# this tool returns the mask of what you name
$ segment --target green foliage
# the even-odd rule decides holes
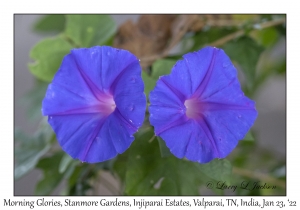
[[[41,122],[40,129],[31,137],[28,136],[21,131],[19,129],[15,130],[15,158],[16,162],[14,174],[14,178],[17,179],[21,178],[22,176],[26,174],[33,169],[36,165],[39,159],[49,151],[50,147],[50,142],[52,138],[53,134],[52,130],[45,120]]]
[[[251,131],[249,131],[246,135],[243,140],[252,141],[254,141],[255,140]]]
[[[34,28],[35,31],[38,32],[62,32],[65,26],[65,15],[58,14],[56,15],[45,15],[35,23]]]
[[[161,157],[167,157],[171,155],[172,155],[169,149],[166,145],[166,144],[161,138],[157,136],[156,138],[159,144],[160,151],[161,155]]]
[[[151,76],[149,75],[144,71],[142,73],[142,77],[145,86],[144,91],[147,97],[148,98],[150,91],[154,89],[157,80],[160,76],[170,74],[170,72],[172,68],[176,62],[176,60],[170,59],[162,59],[155,61],[152,67]]]
[[[155,61],[152,66],[152,72],[151,76],[156,80],[161,76],[170,74],[171,70],[175,64],[176,62],[176,60],[170,59],[161,59],[156,61]]]
[[[49,83],[52,80],[60,65],[64,56],[68,54],[70,50],[76,47],[89,47],[99,45],[112,44],[112,38],[116,31],[116,24],[110,16],[106,15],[66,15],[50,15],[45,17],[36,24],[35,29],[41,31],[62,31],[64,27],[64,32],[56,37],[44,39],[35,45],[30,52],[30,57],[35,61],[29,64],[29,68],[32,74],[39,79]]]
[[[30,56],[34,61],[34,63],[30,63],[29,66],[31,73],[39,79],[48,82],[52,80],[60,65],[64,56],[68,54],[72,48],[73,48],[71,44],[66,41],[62,36],[57,36],[53,38],[48,38],[41,41],[31,49]]]
[[[240,38],[227,43],[223,46],[223,49],[232,60],[237,62],[241,69],[244,73],[246,76],[247,81],[247,85],[246,88],[251,91],[254,86],[256,77],[256,66],[260,56],[264,48],[256,43],[254,40],[247,36],[244,36]]]
[[[126,185],[125,192],[128,195],[198,195],[198,190],[195,183],[199,183],[199,174],[197,177],[197,170],[192,163],[184,160],[180,160],[174,157],[165,158],[161,158],[157,140],[149,142],[153,135],[153,130],[150,129],[136,139],[130,148],[127,164],[125,187]]]
[[[62,158],[59,165],[59,173],[64,173],[69,165],[73,162],[73,160],[71,156],[70,156],[66,153],[65,153]]]
[[[143,71],[142,74],[142,78],[144,82],[144,91],[147,97],[148,98],[150,91],[153,90],[156,84],[156,80],[149,76],[148,74]]]
[[[199,187],[204,180],[212,179],[215,180],[228,180],[231,173],[231,166],[228,160],[215,160],[207,164],[200,164],[188,161],[184,159],[178,159],[169,153],[167,156],[165,152],[161,153],[161,146],[159,146],[161,140],[157,141],[153,138],[154,134],[152,129],[148,128],[143,131],[143,134],[139,134],[134,142],[129,149],[128,153],[125,180],[125,193],[128,195],[199,195]]]
[[[43,171],[43,177],[38,183],[36,186],[35,193],[37,195],[50,195],[52,192],[58,185],[62,180],[64,175],[60,173],[59,172],[59,167],[60,161],[63,155],[63,152],[60,152],[53,155],[53,156],[42,158],[37,165],[37,168]]]
[[[70,38],[78,46],[87,47],[91,47],[97,45],[102,45],[106,43],[110,38],[110,37],[114,35],[116,31],[116,25],[112,18],[108,15],[67,15],[66,27],[65,32],[66,36]]]
[[[86,164],[81,164],[76,166],[73,172],[67,181],[66,195],[86,195],[87,193],[92,187],[90,183],[90,177],[94,175],[92,171],[91,170],[91,166],[90,166]]]
[[[228,183],[230,183],[230,181],[232,169],[231,163],[228,160],[224,159],[214,159],[214,160],[206,164],[201,164],[198,166],[201,171],[206,175],[211,178],[217,181],[225,181]]]
[[[16,103],[18,107],[23,106],[25,106],[27,111],[27,116],[30,122],[32,122],[41,119],[42,116],[41,115],[42,101],[45,95],[46,90],[48,86],[48,83],[37,80],[36,79],[34,87],[32,89],[16,102]]]
[[[267,29],[259,30],[255,31],[255,35],[254,33],[253,38],[257,40],[258,43],[266,48],[273,46],[278,40],[279,36],[279,34],[275,28],[265,28]]]
[[[72,187],[75,183],[78,183],[78,180],[74,179],[75,170],[78,165],[79,165],[79,161],[75,160],[73,160],[70,156],[66,154],[61,151],[58,151],[49,156],[43,158],[38,162],[37,167],[39,169],[43,172],[43,176],[39,181],[36,186],[35,193],[37,195],[51,195],[61,182],[65,179],[69,180],[68,184],[70,184],[66,186]]]
[[[220,38],[221,37],[228,35],[231,33],[235,32],[237,30],[235,27],[221,28],[212,27],[206,26],[208,27],[205,27],[200,31],[191,36],[188,37],[183,40],[184,46],[182,50],[185,52],[191,52],[199,50],[205,46],[205,45],[209,45]],[[188,43],[192,43],[192,46],[187,48],[185,47],[189,45]]]

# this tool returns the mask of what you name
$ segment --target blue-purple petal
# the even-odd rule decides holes
[[[134,139],[133,135],[143,123],[146,106],[146,101],[139,62],[135,56],[127,51],[117,49],[110,47],[94,47],[87,49],[73,49],[70,54],[65,57],[60,68],[56,74],[52,82],[48,87],[42,106],[43,115],[49,115],[48,120],[56,134],[58,141],[62,147],[69,155],[82,161],[92,163],[104,161],[113,158],[119,153],[123,153],[130,145]]]
[[[198,68],[198,72],[200,71],[204,71],[205,75],[199,85],[196,89],[193,94],[194,97],[200,97],[201,100],[208,97],[213,94],[217,92],[222,91],[222,89],[226,87],[232,82],[237,79],[237,72],[230,60],[223,50],[215,48],[208,47],[203,49],[205,53],[205,51],[209,51],[211,55],[211,59],[208,59],[209,63],[209,66],[205,66],[205,68]],[[200,57],[202,50],[198,54]]]
[[[156,86],[156,88],[152,91],[150,92],[149,97],[149,98],[151,105],[158,105],[167,106],[165,105],[176,107],[182,107],[185,98],[184,96],[181,92],[175,88],[173,84],[170,84],[168,83],[163,79],[167,76],[163,76],[157,81]]]
[[[120,114],[125,119],[137,129],[142,125],[145,114],[146,108],[146,97],[144,93],[144,85],[143,81],[141,77],[141,72],[140,67],[138,62],[134,62],[122,72],[120,76],[114,81],[111,87],[114,97],[116,105]]]
[[[123,153],[130,145],[134,139],[133,135],[136,131],[132,126],[127,123],[116,111],[109,116],[105,120],[102,125],[95,138],[91,145],[89,152],[87,155],[87,159],[86,161],[91,163],[108,160],[114,157],[119,153]]]
[[[170,150],[176,157],[181,158],[185,157],[190,160],[205,163],[210,161],[215,158],[224,158],[235,148],[241,138],[242,140],[253,124],[257,116],[257,112],[255,108],[255,102],[246,97],[242,91],[237,78],[237,72],[230,60],[223,50],[211,47],[207,47],[197,52],[189,53],[183,56],[183,60],[178,61],[174,66],[170,75],[161,77],[156,86],[149,96],[151,104],[149,108],[150,116],[150,122],[154,127],[156,135],[161,136]]]
[[[137,58],[132,54],[125,50],[117,49],[110,47],[104,46],[102,47],[94,47],[86,49],[78,49],[72,50],[71,54],[77,62],[78,68],[82,70],[83,74],[88,75],[92,83],[100,90],[106,92],[110,90],[112,84],[115,80],[127,67],[133,63],[138,63]]]
[[[63,149],[65,151],[72,157],[75,159],[80,159],[81,161],[90,162],[87,158],[87,154],[88,154],[91,148],[92,143],[96,138],[99,131],[104,122],[105,118],[99,114],[78,114],[74,115],[59,115],[49,116],[48,121],[52,127],[56,134],[59,143]],[[105,148],[111,153],[116,153],[114,148],[109,148]]]

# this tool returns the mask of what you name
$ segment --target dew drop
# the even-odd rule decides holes
[[[238,115],[238,118],[241,118],[241,115]]]
[[[54,117],[51,116],[48,118],[52,119]]]
[[[129,112],[130,111],[133,111],[134,109],[134,105],[132,104],[131,103],[128,107]]]
[[[108,57],[110,54],[110,52],[107,52]]]
[[[136,78],[134,77],[133,76],[130,80],[131,83],[136,83]]]
[[[136,159],[140,159],[141,157],[142,156],[138,155],[137,154]]]

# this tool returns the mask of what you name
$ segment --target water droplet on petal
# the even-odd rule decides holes
[[[136,83],[136,78],[134,77],[133,76],[130,80],[131,83]]]
[[[133,111],[134,109],[134,105],[132,104],[131,103],[128,107],[129,112],[130,111]]]

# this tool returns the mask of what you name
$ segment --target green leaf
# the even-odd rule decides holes
[[[245,36],[227,43],[223,46],[223,48],[226,53],[232,60],[237,62],[241,68],[241,70],[245,73],[247,81],[247,86],[250,91],[251,91],[254,85],[256,77],[256,66],[259,59],[260,55],[264,49],[264,48],[257,44],[252,38]]]
[[[116,32],[117,26],[113,19],[108,15],[67,15],[67,19],[65,33],[68,37],[72,40],[80,47],[91,47],[97,45],[102,45],[110,39]]]
[[[202,31],[198,32],[191,36],[183,39],[183,50],[185,53],[189,52],[196,51],[202,48],[206,45],[208,45],[221,38],[236,31],[237,30],[235,27],[227,28],[206,27],[204,27]],[[191,46],[191,47],[188,46],[192,45]],[[193,44],[188,44],[191,43]]]
[[[175,65],[176,61],[177,60],[167,59],[162,59],[158,60],[153,63],[151,77],[155,79],[155,80],[159,79],[159,77],[163,75],[167,75],[170,74],[172,67]]]
[[[53,191],[59,184],[63,178],[65,174],[59,173],[59,169],[60,161],[61,160],[64,153],[62,152],[58,152],[52,156],[41,159],[37,165],[37,168],[41,169],[43,172],[43,178],[38,182],[36,186],[35,193],[37,195],[50,195]]]
[[[209,177],[217,181],[225,181],[228,183],[230,183],[230,179],[232,172],[232,168],[231,164],[228,160],[224,159],[215,159],[210,162],[206,164],[200,164],[199,167],[201,171]]]
[[[28,108],[27,109],[27,117],[30,123],[31,122],[42,118],[42,114],[41,110],[42,106],[42,101],[45,96],[46,90],[48,86],[48,83],[43,82],[39,80],[36,80],[33,88],[18,100],[17,98],[17,104],[20,108],[20,106]]]
[[[150,91],[152,91],[154,88],[156,84],[156,80],[151,77],[146,73],[143,70],[142,72],[142,78],[144,82],[145,88],[144,86],[144,91],[147,97],[148,98]]]
[[[125,182],[127,167],[127,163],[129,156],[130,148],[123,153],[118,155],[115,162],[114,161],[113,169],[114,171],[120,179],[122,184],[126,183]],[[135,139],[137,139],[142,135],[149,131],[149,127],[144,124],[143,125],[135,135]]]
[[[255,140],[251,131],[248,131],[248,132],[244,138],[243,140],[252,141],[254,141]]]
[[[16,161],[14,173],[14,178],[17,179],[21,178],[22,176],[26,174],[33,169],[41,157],[49,151],[50,147],[50,141],[53,135],[52,130],[49,125],[42,125],[45,126],[40,129],[31,137],[29,137],[21,131],[17,129],[15,131],[15,144],[16,142],[15,151],[15,159]]]
[[[157,135],[156,139],[157,138],[159,145],[161,156],[162,157],[167,157],[171,155],[172,155],[172,154],[169,149],[166,145],[165,141],[164,141],[159,137]]]
[[[66,153],[65,153],[60,162],[59,167],[59,173],[64,173],[69,165],[70,165],[73,160],[73,158]]]
[[[160,152],[158,141],[148,141],[153,137],[154,133],[152,128],[148,128],[148,130],[141,135],[137,135],[135,140],[129,149],[125,182],[125,193],[128,195],[199,195],[199,187],[201,182],[206,176],[200,171],[199,164],[174,157],[173,155],[168,157],[162,158]]]
[[[97,169],[98,170],[103,170],[112,171],[113,166],[115,161],[116,161],[116,158],[115,158],[102,162],[96,163],[95,166]]]
[[[81,164],[77,165],[73,171],[73,172],[68,178],[67,196],[68,195],[86,195],[88,190],[92,188],[91,184],[90,186],[90,181],[91,177],[95,175],[95,171],[93,170],[92,169],[94,165],[84,164]]]
[[[277,42],[279,38],[279,34],[277,30],[273,27],[269,27],[271,28],[267,28],[260,30],[253,31],[251,35],[258,43],[266,48],[272,46]]]
[[[62,15],[58,14],[56,15],[45,15],[36,22],[34,26],[34,30],[38,32],[61,32],[64,30],[65,24],[65,15]]]
[[[128,156],[128,150],[125,150],[127,151],[122,154],[118,155],[116,161],[114,163],[113,168],[114,172],[118,177],[120,180],[122,184],[124,184],[126,175],[127,166],[126,162],[127,164]]]
[[[34,61],[34,63],[29,63],[29,68],[32,74],[38,78],[44,81],[49,82],[52,80],[60,65],[64,56],[68,54],[72,48],[73,48],[71,44],[70,44],[60,36],[58,36],[54,38],[49,38],[45,39],[38,43],[32,48],[30,52],[30,56]]]

